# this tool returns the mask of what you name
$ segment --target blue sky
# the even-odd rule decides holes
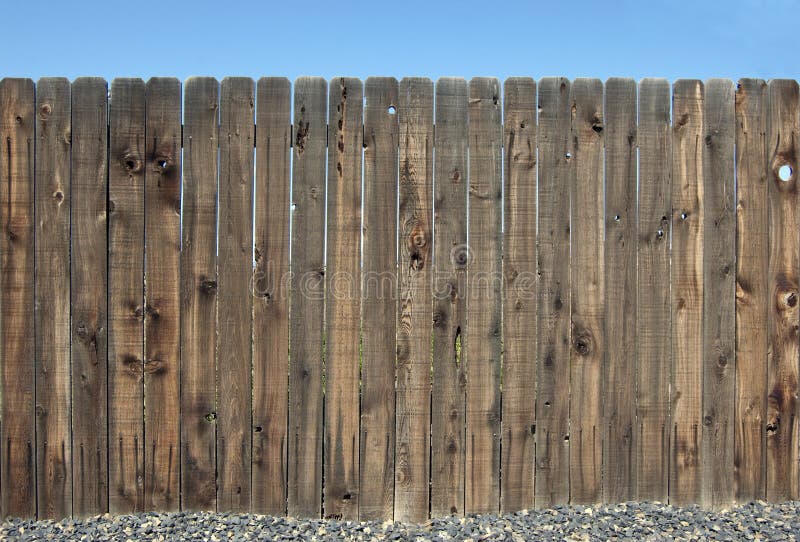
[[[102,77],[172,75],[183,79],[191,75],[242,76],[282,75],[293,79],[301,75],[366,77],[371,75],[470,76],[551,75],[606,77],[612,76],[690,78],[729,77],[800,78],[799,0],[666,1],[662,0],[530,1],[469,0],[440,2],[434,0],[354,1],[349,0],[260,2],[164,0],[94,1],[0,0],[0,76],[98,76]]]

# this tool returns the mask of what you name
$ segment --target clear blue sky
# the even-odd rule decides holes
[[[555,75],[605,77],[611,76],[693,78],[725,77],[800,78],[800,0],[679,1],[675,0],[515,1],[432,0],[312,1],[155,0],[105,1],[0,0],[0,76],[100,76],[104,77],[170,75],[182,78],[192,75],[298,76],[377,75],[465,76]]]

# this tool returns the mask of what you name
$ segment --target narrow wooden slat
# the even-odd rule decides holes
[[[322,391],[323,351],[325,192],[327,84],[323,78],[303,77],[295,81],[294,94],[292,203],[291,301],[290,330],[290,351],[288,481],[288,514],[292,516],[320,517],[322,504],[322,427],[323,405]]]
[[[436,83],[435,120],[435,192],[433,286],[433,371],[431,425],[431,500],[430,513],[432,517],[464,513],[465,463],[465,375],[462,357],[462,336],[466,321],[466,270],[470,257],[467,241],[467,217],[466,210],[468,189],[467,120],[468,98],[466,80],[455,78],[441,78]]]
[[[145,351],[144,374],[145,428],[145,508],[149,510],[170,511],[179,508],[180,432],[180,302],[179,295],[180,271],[181,135],[181,84],[175,78],[152,78],[146,84],[145,226]]]
[[[638,140],[639,148],[638,279],[636,332],[637,338],[637,418],[639,439],[637,449],[637,487],[633,496],[638,499],[666,502],[668,498],[669,480],[670,397],[669,392],[671,369],[670,304],[670,254],[669,245],[671,225],[671,179],[670,84],[664,79],[645,79],[640,83]]]
[[[698,502],[700,498],[701,478],[700,465],[702,389],[702,376],[703,242],[703,171],[704,87],[702,82],[694,80],[679,80],[673,84],[672,171],[672,234],[671,279],[672,331],[671,421],[672,425],[669,492],[670,504],[681,505]]]
[[[35,431],[34,408],[35,385],[34,288],[34,205],[35,90],[31,79],[5,79],[0,82],[0,196],[2,238],[0,242],[0,358],[2,405],[0,432],[0,509],[3,517],[32,517],[36,514]]]
[[[183,225],[180,267],[181,281],[181,366],[180,370],[181,454],[181,508],[187,510],[216,510],[216,447],[215,400],[216,386],[215,353],[216,349],[217,275],[216,249],[219,85],[216,79],[192,77],[185,82],[184,98],[183,165]]]
[[[767,477],[766,498],[772,502],[798,498],[800,478],[800,432],[798,412],[798,319],[798,295],[800,243],[800,222],[797,197],[800,148],[800,108],[797,82],[793,80],[772,80],[768,84],[766,117],[767,179],[769,194],[769,291],[770,296],[768,322],[769,345],[766,431],[767,445]],[[786,165],[791,168],[791,176],[782,181],[779,170]]]
[[[736,277],[736,397],[734,458],[735,498],[741,502],[765,498],[766,442],[765,438],[767,367],[768,262],[769,258],[768,215],[769,203],[768,195],[765,113],[766,83],[758,79],[741,79],[735,97],[736,121],[737,230]]]
[[[571,250],[571,317],[570,386],[573,391],[570,395],[570,500],[574,503],[595,503],[601,499],[602,463],[602,400],[601,377],[606,345],[604,338],[604,199],[603,166],[604,124],[603,115],[603,83],[596,79],[576,79],[571,88],[574,111],[572,121],[573,157],[575,175],[570,177],[574,184],[570,188],[572,201]]]
[[[734,476],[735,334],[735,272],[736,238],[734,173],[734,89],[731,80],[711,79],[706,83],[704,145],[704,221],[703,284],[704,298],[703,321],[703,426],[701,455],[703,476],[701,502],[714,507],[732,504],[734,496]]]
[[[570,187],[574,183],[575,165],[571,158],[574,150],[570,136],[571,105],[570,100],[570,83],[567,79],[547,77],[539,82],[539,167],[538,192],[539,214],[537,245],[539,268],[539,283],[537,318],[536,466],[535,504],[538,508],[569,501],[569,465],[570,461],[569,422],[570,292]]]
[[[530,331],[537,329],[536,318],[537,270],[536,247],[537,134],[536,83],[531,78],[515,78],[506,79],[504,86],[505,213],[503,271],[504,302],[503,307],[503,363],[501,469],[501,512],[511,512],[534,507],[535,416],[536,362],[537,336]]]
[[[112,82],[109,110],[109,243],[108,247],[109,295],[108,383],[109,401],[109,509],[111,513],[130,513],[144,511],[144,419],[143,415],[144,303],[144,225],[145,123],[145,83],[140,79],[116,79]]]
[[[42,78],[37,85],[36,123],[35,206],[36,222],[35,267],[36,393],[37,419],[36,435],[37,509],[39,518],[61,519],[72,514],[72,478],[70,415],[71,402],[70,359],[70,323],[69,319],[70,281],[65,269],[69,269],[70,225],[70,154],[71,98],[69,80],[62,78]]]
[[[254,84],[251,78],[236,77],[222,79],[220,100],[220,135],[218,256],[220,264],[218,268],[217,371],[218,386],[217,471],[217,508],[221,511],[248,511],[251,505],[252,389],[252,301],[251,284],[253,269],[253,214]]]
[[[79,78],[72,84],[71,232],[72,391],[73,471],[73,513],[79,517],[102,513],[108,509],[107,396],[107,245],[107,83],[100,78]]]
[[[255,255],[253,337],[253,411],[252,512],[280,515],[286,514],[287,482],[287,433],[289,350],[289,293],[288,288],[289,254],[291,109],[291,85],[287,78],[260,78],[257,91],[256,187],[255,218]]]
[[[468,131],[469,143],[469,260],[467,270],[467,314],[463,357],[467,376],[466,399],[466,448],[465,513],[497,513],[499,509],[500,485],[500,439],[501,299],[502,159],[501,155],[502,135],[502,113],[499,80],[491,78],[473,78],[469,85]]]
[[[364,140],[364,205],[362,291],[363,306],[362,333],[363,348],[360,432],[359,517],[362,521],[393,518],[395,437],[395,404],[394,400],[397,314],[394,303],[397,293],[398,122],[397,118],[398,84],[395,78],[368,78],[365,83]]]
[[[397,305],[397,372],[395,452],[394,518],[398,521],[424,521],[428,517],[430,466],[431,378],[431,320],[433,312],[432,283],[432,257],[433,235],[432,227],[433,179],[433,83],[427,78],[404,78],[400,83],[398,111],[399,151],[399,297]]]

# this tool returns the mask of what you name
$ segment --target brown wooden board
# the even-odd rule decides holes
[[[108,300],[109,328],[108,342],[109,510],[112,514],[140,512],[144,509],[144,420],[143,414],[144,304],[144,255],[145,85],[141,79],[116,79],[112,82],[109,109],[109,155]]]
[[[107,204],[107,83],[100,78],[78,78],[72,86],[71,225],[72,400],[73,464],[73,514],[80,517],[103,513],[108,509],[107,391]]]
[[[287,436],[289,345],[289,292],[288,288],[289,256],[291,111],[291,85],[287,78],[271,77],[258,80],[257,105],[255,233],[255,266],[253,285],[253,444],[252,471],[252,512],[279,515],[286,514],[287,482]]]
[[[218,268],[217,372],[218,384],[217,419],[217,510],[222,511],[248,511],[251,505],[252,389],[252,325],[253,223],[254,83],[251,78],[229,77],[222,80],[220,99],[220,133],[218,257],[220,264]]]
[[[434,213],[433,306],[433,375],[431,409],[431,517],[464,513],[465,462],[465,375],[463,363],[462,335],[465,329],[466,317],[466,270],[470,257],[467,241],[467,219],[468,169],[467,134],[468,96],[466,80],[457,78],[441,78],[436,82],[435,115],[435,179]]]
[[[34,205],[35,92],[32,80],[4,78],[0,83],[0,200],[2,236],[0,243],[0,390],[2,394],[2,410],[0,414],[0,475],[0,510],[3,517],[32,517],[36,515],[35,431],[34,408],[35,395],[34,276]]]
[[[405,78],[401,81],[397,108],[399,139],[399,297],[397,305],[397,359],[394,508],[394,520],[423,522],[428,517],[430,468],[431,377],[432,263],[433,233],[432,229],[433,183],[433,84],[428,78]]]
[[[571,309],[570,288],[570,191],[576,172],[572,155],[575,150],[570,132],[571,117],[570,82],[565,78],[546,77],[539,82],[538,120],[539,162],[538,195],[539,211],[537,245],[539,268],[539,285],[537,308],[536,444],[535,503],[538,508],[569,501],[569,488],[570,444],[569,440],[570,316]]]
[[[325,197],[327,83],[323,78],[303,77],[295,81],[294,96],[291,252],[290,351],[288,480],[288,512],[289,516],[320,517],[322,504],[322,427],[323,405],[322,389],[323,353]]]
[[[185,81],[184,96],[183,164],[183,204],[182,248],[180,262],[181,286],[181,332],[180,405],[181,455],[181,508],[188,510],[216,510],[216,375],[215,371],[217,292],[216,229],[217,223],[217,197],[219,85],[215,78],[193,77]]]
[[[398,84],[395,78],[368,78],[365,83],[364,136],[364,202],[362,292],[362,371],[360,429],[359,519],[364,520],[393,518],[395,438],[395,361],[396,357],[397,313],[394,303],[397,293],[398,118]]]
[[[766,83],[759,79],[741,79],[738,84],[735,99],[736,121],[737,231],[736,277],[736,406],[734,428],[734,467],[735,497],[737,501],[744,502],[754,499],[765,499],[766,435],[767,358],[768,354],[767,330],[768,296],[767,292],[769,251],[768,222],[769,199],[768,195],[765,111]]]
[[[570,386],[573,391],[570,395],[570,502],[592,504],[601,499],[602,463],[602,400],[601,377],[606,346],[604,338],[604,199],[603,166],[604,127],[603,108],[603,83],[597,79],[576,79],[571,86],[572,116],[572,162],[575,169],[570,188],[572,209],[571,242],[571,321]]]
[[[70,227],[70,163],[71,91],[69,80],[62,78],[42,78],[36,86],[36,116],[35,211],[36,217],[35,272],[36,390],[36,443],[37,503],[38,517],[57,519],[70,516],[72,512],[72,478],[70,415],[71,404],[70,355],[70,277],[65,270],[69,269]]]
[[[511,512],[534,507],[536,347],[536,315],[537,273],[536,245],[537,135],[536,82],[529,78],[515,77],[506,80],[504,86],[504,128],[505,190],[503,262],[503,348],[501,494],[500,512]]]
[[[704,84],[696,80],[678,80],[673,84],[672,169],[672,210],[671,299],[672,321],[671,325],[672,345],[670,468],[669,494],[670,504],[681,505],[699,502],[701,483],[700,465],[703,351],[702,329],[703,307],[703,176]]]

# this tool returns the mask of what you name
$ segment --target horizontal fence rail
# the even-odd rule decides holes
[[[797,81],[624,79],[494,78],[411,78],[259,79],[135,79],[12,79],[0,80],[0,500],[3,516],[54,518],[158,510],[200,509],[328,518],[420,520],[450,514],[493,513],[560,504],[650,500],[717,507],[753,499],[800,499],[800,311],[799,101]]]

